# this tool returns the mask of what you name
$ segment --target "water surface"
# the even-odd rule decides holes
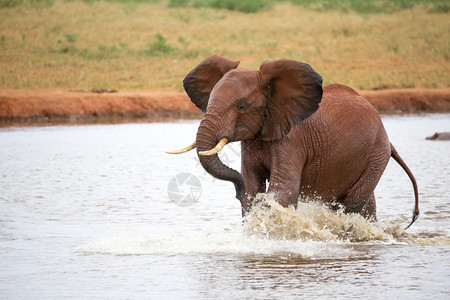
[[[405,233],[403,229],[410,220],[414,203],[411,183],[402,169],[392,159],[376,190],[379,222],[375,224],[353,217],[332,213],[318,203],[302,203],[297,211],[280,209],[274,206],[268,211],[261,210],[246,226],[242,226],[239,202],[233,198],[234,188],[231,183],[215,180],[203,171],[194,153],[177,156],[164,155],[164,150],[179,148],[193,142],[199,121],[186,121],[167,123],[7,128],[0,129],[0,298],[86,298],[212,298],[216,299],[269,298],[357,298],[368,294],[372,298],[420,298],[449,299],[450,287],[450,142],[426,141],[425,137],[437,131],[450,131],[450,114],[414,116],[384,116],[383,120],[391,140],[417,178],[421,199],[419,220]],[[170,181],[180,173],[192,174],[200,181],[200,190],[195,190],[195,204],[184,206],[176,205],[169,197]],[[227,145],[221,159],[238,170],[240,163],[238,144]],[[179,193],[193,192],[190,186],[179,186]]]

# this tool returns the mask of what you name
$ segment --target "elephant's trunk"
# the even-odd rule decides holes
[[[221,180],[231,181],[235,185],[236,193],[236,198],[241,201],[244,197],[245,191],[245,184],[242,175],[238,172],[222,163],[217,154],[207,156],[199,155],[200,162],[205,170],[214,177]],[[196,139],[197,145],[197,152],[206,151],[214,148],[221,137],[217,137],[217,125],[205,118],[202,121],[198,130]]]

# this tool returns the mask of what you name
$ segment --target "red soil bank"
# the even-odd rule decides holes
[[[56,90],[30,90],[0,89],[0,123],[4,125],[15,124],[51,123],[68,122],[116,122],[141,120],[156,120],[168,118],[201,118],[202,112],[193,105],[185,93],[167,92],[120,92],[108,93]],[[371,91],[360,91],[361,95],[372,103],[380,113],[410,113],[433,112],[450,112],[450,87],[440,89],[415,89]]]

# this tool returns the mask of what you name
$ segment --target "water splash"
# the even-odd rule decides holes
[[[155,235],[143,235],[133,236],[131,232],[110,235],[94,239],[80,249],[80,254],[92,254],[97,253],[119,255],[187,255],[203,254],[212,255],[242,255],[255,254],[259,255],[292,254],[308,259],[347,258],[356,256],[353,246],[369,244],[394,244],[398,243],[414,245],[450,245],[450,235],[445,233],[440,234],[432,233],[412,234],[405,232],[404,228],[406,220],[376,222],[367,220],[358,214],[345,214],[342,210],[334,211],[322,202],[316,201],[299,202],[297,210],[292,207],[285,208],[278,204],[270,194],[258,194],[252,210],[245,219],[243,225],[239,224],[233,227],[225,226],[214,226],[201,230],[178,233],[168,232]]]
[[[282,241],[273,239],[268,239],[260,236],[247,234],[241,226],[230,231],[218,230],[211,229],[198,232],[189,232],[182,235],[168,234],[163,234],[151,236],[132,236],[125,234],[121,234],[93,239],[77,252],[84,255],[97,254],[109,254],[121,256],[132,255],[163,255],[167,256],[178,255],[262,255],[266,256],[277,255],[288,256],[295,255],[307,259],[347,258],[354,256],[354,250],[350,248],[344,243],[328,243],[313,241],[289,240],[287,239]]]
[[[415,245],[450,245],[450,236],[446,234],[428,234],[424,233],[419,235],[407,233],[404,229],[404,224],[392,221],[375,222],[364,218],[358,214],[346,214],[343,209],[335,210],[330,209],[327,205],[317,199],[308,199],[308,201],[299,201],[297,209],[292,207],[284,208],[274,200],[273,194],[258,194],[255,198],[255,204],[245,221],[244,228],[251,234],[273,239],[293,239],[321,241],[366,242],[372,241],[399,242]]]
[[[405,243],[412,245],[429,246],[446,246],[450,245],[450,235],[444,232],[442,233],[422,232],[418,234],[414,234],[408,233],[404,230],[402,225],[397,223],[391,222],[384,222],[385,226],[384,231],[387,235],[392,236],[396,242],[400,242]]]
[[[321,202],[317,201],[299,202],[297,209],[291,207],[285,208],[278,204],[273,198],[273,194],[258,194],[255,199],[255,204],[248,216],[244,226],[249,233],[277,239],[294,239],[324,241],[339,241],[360,242],[378,240],[386,240],[386,236],[382,228],[378,223],[369,221],[365,219],[359,214],[345,214],[342,209],[337,211],[332,210],[327,206]]]

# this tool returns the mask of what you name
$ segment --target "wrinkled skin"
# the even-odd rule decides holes
[[[290,60],[279,60],[263,63],[259,70],[236,69],[239,63],[219,56],[212,56],[201,63],[185,77],[184,86],[192,101],[205,112],[197,133],[197,151],[210,150],[223,137],[228,138],[229,142],[241,141],[242,157],[241,174],[222,164],[217,155],[199,157],[204,169],[214,177],[233,182],[236,189],[236,197],[240,200],[243,215],[250,211],[255,194],[263,192],[274,193],[276,201],[284,206],[297,205],[299,196],[319,198],[326,203],[340,203],[348,213],[358,213],[367,218],[376,218],[376,207],[374,191],[391,156],[401,164],[412,180],[412,175],[391,144],[378,114],[372,105],[351,88],[337,84],[322,87],[322,78],[308,65]]]
[[[278,195],[278,201],[284,206],[291,204],[295,206],[300,192],[304,196],[320,197],[322,201],[330,203],[335,200],[344,206],[346,212],[359,213],[368,218],[376,216],[376,208],[374,190],[391,156],[391,146],[380,118],[371,105],[352,90],[342,85],[330,85],[325,87],[320,109],[309,118],[296,126],[282,139],[272,142],[265,142],[258,140],[244,141],[242,158],[245,162],[242,172],[246,185],[246,191],[250,196],[261,191],[258,174],[265,172],[270,181],[268,192],[274,192]],[[247,198],[243,200],[243,210],[248,211],[250,203]]]

